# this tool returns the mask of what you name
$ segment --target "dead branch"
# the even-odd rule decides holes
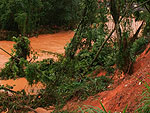
[[[150,14],[150,9],[148,8],[146,4],[145,3],[145,7]]]
[[[20,59],[16,57],[15,57],[11,54],[2,48],[0,47],[1,50],[6,53],[13,58],[19,61],[20,61]]]
[[[39,113],[37,111],[30,107],[25,105],[26,106],[18,106],[22,108],[29,109],[31,111],[36,112],[34,113]]]
[[[116,29],[115,26],[114,28],[105,40],[100,47],[95,57],[89,66],[89,67],[92,66],[92,65],[95,61],[103,48],[107,42],[109,40]],[[126,14],[129,8],[127,7],[124,13],[120,19],[118,23],[119,25],[120,23]],[[130,7],[132,3],[128,6]]]
[[[0,87],[0,90],[10,91],[9,92],[17,94],[17,92],[5,87]]]
[[[131,8],[131,10],[133,10],[142,6],[143,5],[148,4],[146,3],[150,2],[150,0],[148,0],[140,4],[136,7]]]
[[[2,48],[0,47],[1,50],[6,53],[12,57],[14,56],[12,55],[8,52]]]
[[[142,23],[139,27],[136,32],[130,40],[131,45],[137,38],[138,40],[138,35],[141,29],[144,24],[144,21],[142,21]]]
[[[18,107],[23,109],[27,109],[36,113],[38,112],[36,111],[32,108],[28,106],[24,105],[25,106],[19,105],[17,105]],[[8,91],[12,93],[19,94],[17,92],[12,90],[5,87],[0,87],[0,91],[1,89],[7,91]]]

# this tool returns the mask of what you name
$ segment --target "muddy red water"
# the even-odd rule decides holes
[[[31,37],[30,39],[31,43],[31,47],[36,51],[39,53],[38,60],[41,60],[47,58],[53,57],[53,56],[46,53],[41,52],[43,51],[56,52],[62,54],[64,53],[64,47],[70,40],[73,37],[74,33],[73,31],[61,31],[61,32],[53,34],[41,35],[40,35],[37,37]],[[27,93],[35,92],[39,91],[38,90],[42,85],[40,84],[32,86],[32,87],[28,85],[28,83],[26,79],[24,78],[18,78],[20,79],[12,80],[0,80],[0,84],[2,85],[6,85],[7,84],[13,86],[11,85],[15,85],[13,90],[18,91],[24,89],[25,89]],[[10,53],[11,53],[11,50],[13,47],[14,42],[10,41],[0,41],[0,47],[1,47]],[[4,67],[5,64],[8,60],[10,56],[5,53],[4,52],[0,50],[0,68]]]
[[[57,53],[63,54],[64,52],[64,47],[70,40],[73,37],[74,33],[73,31],[61,31],[61,32],[53,34],[39,35],[38,37],[34,37],[30,38],[31,43],[31,47],[36,51],[37,51],[39,55],[37,60],[40,60],[48,58],[54,58],[54,56],[46,53],[44,51],[56,52]],[[28,83],[25,78],[20,78],[22,79],[12,80],[1,80],[0,83],[6,85],[6,84],[11,85],[15,85],[14,89],[15,91],[23,89],[26,87],[26,90],[28,90]],[[11,53],[11,50],[13,47],[14,42],[10,41],[0,41],[0,47],[1,47],[10,53]],[[0,68],[4,67],[5,64],[8,60],[10,56],[5,53],[4,52],[0,50]],[[133,32],[135,32],[140,24],[142,22],[135,22],[134,18],[133,20],[132,27],[133,28]],[[113,29],[114,26],[113,21],[110,21],[107,23],[110,30]],[[115,36],[115,35],[116,34],[112,35]],[[31,88],[31,87],[29,88],[30,90]]]
[[[107,110],[109,110],[113,112],[118,111],[123,111],[123,110],[127,104],[129,105],[128,110],[129,112],[133,112],[136,108],[136,106],[139,102],[140,97],[138,96],[142,93],[143,85],[139,84],[139,80],[135,79],[140,77],[140,75],[144,75],[146,80],[148,79],[146,79],[149,75],[145,74],[148,72],[150,73],[150,61],[150,53],[146,54],[148,56],[144,55],[138,58],[136,62],[134,68],[134,72],[133,76],[129,77],[127,77],[127,79],[120,80],[122,79],[117,79],[113,80],[117,82],[112,86],[112,90],[105,91],[94,96],[95,97],[90,97],[86,100],[81,102],[79,101],[74,100],[74,99],[68,102],[64,108],[65,109],[70,110],[74,107],[76,108],[77,106],[84,105],[89,105],[96,106],[101,108],[99,101],[101,101]],[[64,47],[66,43],[70,41],[74,34],[74,32],[70,31],[64,31],[54,34],[41,35],[37,37],[39,38],[34,37],[30,38],[32,48],[39,53],[40,56],[39,56],[38,60],[41,60],[45,58],[53,57],[53,56],[42,52],[42,51],[46,51],[55,52],[62,54],[64,53]],[[27,93],[31,93],[33,91],[37,92],[42,86],[40,85],[42,84],[34,85],[33,87],[29,86],[27,81],[24,77],[16,80],[0,80],[0,84],[3,85],[1,84],[7,85],[5,84],[11,85],[15,85],[14,90],[16,91],[20,90],[25,89]],[[8,41],[0,41],[0,46],[9,52],[11,52],[14,42]],[[7,62],[10,56],[5,53],[2,51],[0,51],[0,68],[4,67],[5,62]],[[134,21],[132,25],[133,29],[134,27],[133,33],[135,33],[135,32],[141,23],[142,22],[136,22]],[[109,28],[109,29],[113,29],[114,25],[111,21],[109,24],[108,22]],[[100,75],[104,73],[99,73],[99,77]],[[41,113],[42,111],[37,111]],[[47,111],[43,111],[43,112],[44,113]],[[115,37],[115,33],[113,36]]]

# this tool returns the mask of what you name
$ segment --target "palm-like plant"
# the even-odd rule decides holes
[[[146,84],[145,82],[145,86],[146,88],[142,95],[144,96],[142,99],[142,101],[139,106],[140,106],[136,111],[140,113],[150,113],[150,87],[147,82]]]

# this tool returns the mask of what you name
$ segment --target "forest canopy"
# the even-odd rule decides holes
[[[17,33],[28,34],[33,32],[37,30],[41,27],[45,27],[64,26],[68,26],[69,28],[77,26],[76,25],[76,23],[78,23],[80,16],[80,10],[81,0],[37,0],[1,0],[0,3],[0,29],[12,31],[16,31]]]

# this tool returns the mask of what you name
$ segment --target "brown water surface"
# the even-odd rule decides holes
[[[41,60],[47,58],[53,57],[53,56],[42,52],[42,51],[46,51],[55,52],[62,54],[64,53],[64,47],[70,40],[73,37],[74,33],[73,31],[61,31],[61,32],[53,34],[39,35],[38,37],[34,37],[30,38],[31,43],[31,47],[36,51],[37,51],[39,55],[37,60]],[[28,85],[28,83],[26,79],[24,78],[18,78],[20,79],[12,80],[0,80],[0,85],[5,85],[7,84],[12,86],[15,85],[13,89],[15,91],[19,91],[23,89],[28,93],[33,93],[31,92],[37,93],[38,91],[42,86],[42,84],[33,85],[32,87]],[[13,47],[14,42],[10,41],[0,41],[0,47],[4,49],[10,53],[11,53],[11,50]],[[10,56],[5,53],[1,50],[0,51],[0,68],[3,68],[6,62],[9,60]]]
[[[61,32],[53,34],[51,34],[39,35],[38,37],[34,37],[30,38],[31,43],[31,47],[36,51],[37,51],[39,55],[37,60],[40,60],[48,58],[54,58],[54,56],[46,53],[45,52],[43,53],[42,51],[46,51],[55,52],[61,54],[65,53],[64,52],[64,47],[70,40],[73,37],[74,33],[73,31],[61,31]],[[25,92],[32,92],[33,89],[36,93],[38,91],[39,87],[42,87],[41,84],[35,85],[31,87],[30,85],[29,87],[27,80],[24,78],[19,78],[21,79],[13,80],[0,80],[0,84],[7,85],[5,84],[11,85],[15,85],[14,90],[16,91],[24,89],[27,91]],[[10,41],[0,41],[0,47],[4,49],[10,53],[11,53],[11,50],[13,47],[14,42]],[[1,50],[0,51],[0,68],[4,67],[5,63],[7,62],[10,57],[9,55],[5,53]],[[131,20],[133,21],[132,25],[131,25],[133,29],[133,34],[134,34],[136,30],[137,30],[141,23],[142,22],[135,22],[135,19]],[[111,20],[107,23],[109,30],[112,30],[114,28],[114,24]],[[113,37],[117,36],[116,35],[114,32]]]

